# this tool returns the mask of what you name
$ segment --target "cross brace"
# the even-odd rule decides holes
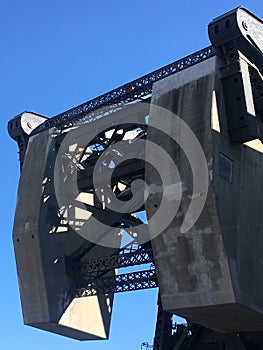
[[[77,288],[75,297],[84,297],[96,295],[101,294],[109,294],[121,292],[140,290],[159,287],[158,286],[157,278],[155,269],[150,269],[152,270],[147,270],[128,273],[115,276],[111,276],[101,277],[99,279],[89,283],[84,287]]]
[[[111,270],[116,268],[120,268],[150,263],[153,263],[153,253],[151,249],[140,249],[133,252],[118,254],[109,256],[105,256],[97,258],[92,259],[82,263],[77,266],[81,272],[82,276],[86,276],[91,273],[95,272],[99,272]]]
[[[215,55],[214,50],[211,46],[205,48],[172,63],[150,73],[108,92],[82,104],[66,111],[51,118],[42,124],[32,132],[32,135],[52,127],[66,128],[81,122],[90,122],[96,120],[97,114],[89,114],[92,112],[106,106],[115,106],[131,102],[137,100],[143,99],[147,96],[152,93],[152,87],[153,83],[203,61]],[[102,114],[100,110],[98,114]]]

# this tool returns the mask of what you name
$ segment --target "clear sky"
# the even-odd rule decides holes
[[[110,341],[90,342],[79,342],[32,328],[23,325],[11,236],[19,175],[19,164],[16,144],[7,134],[7,122],[13,116],[25,110],[33,111],[50,117],[118,86],[209,45],[207,25],[213,18],[240,5],[246,7],[263,19],[263,5],[261,0],[238,1],[230,0],[203,0],[186,2],[174,0],[117,1],[61,0],[2,0],[0,6],[0,33],[1,39],[0,76],[1,160],[1,233],[0,256],[1,281],[0,296],[0,345],[2,349],[12,350],[18,347],[22,350],[62,349],[67,350],[83,349],[90,350],[139,350],[142,342],[147,341],[152,344],[156,314],[156,290],[139,292],[125,293],[116,296],[110,337]]]

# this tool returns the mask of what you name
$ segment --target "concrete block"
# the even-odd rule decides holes
[[[56,200],[54,188],[54,164],[57,152],[55,145],[55,137],[54,130],[50,130],[38,134],[30,138],[20,179],[13,235],[24,321],[28,325],[76,339],[83,340],[108,339],[113,300],[113,295],[105,295],[77,298],[70,294],[76,280],[67,273],[66,258],[78,250],[87,241],[72,229],[63,226],[58,215],[59,208]],[[88,254],[90,258],[109,254],[113,251],[98,245],[92,248]]]
[[[182,232],[181,226],[190,204],[195,196],[204,196],[203,192],[193,194],[193,176],[189,162],[183,149],[164,139],[160,141],[158,134],[155,130],[149,130],[149,137],[162,145],[169,152],[177,167],[182,181],[182,199],[178,210],[172,222],[160,235],[153,239],[153,247],[163,309],[174,313],[204,326],[220,332],[249,331],[263,330],[263,260],[262,256],[263,238],[263,223],[262,219],[263,201],[261,190],[263,177],[262,146],[258,140],[245,144],[234,144],[229,142],[225,109],[221,83],[218,75],[217,58],[214,57],[154,84],[152,103],[165,108],[179,116],[191,128],[203,149],[208,164],[209,184],[207,197],[203,211],[193,226],[186,232]],[[154,203],[160,201],[160,193],[151,193],[146,208],[148,216],[153,216],[156,210]],[[177,138],[184,137],[176,128],[176,122],[171,118],[167,127]],[[163,169],[170,177],[171,185],[175,176],[170,170],[161,155],[157,153]],[[149,120],[150,125],[163,116],[152,108]],[[146,166],[146,179],[151,184],[155,184],[158,180]],[[150,234],[157,223],[153,219],[149,225]]]

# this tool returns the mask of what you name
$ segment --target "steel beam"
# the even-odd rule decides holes
[[[103,107],[112,105],[115,106],[131,102],[137,100],[143,99],[152,93],[152,87],[153,83],[203,61],[215,55],[212,45],[183,58],[143,76],[95,98],[55,116],[44,123],[34,130],[32,134],[35,134],[52,127],[66,128],[81,122],[90,122],[95,120],[98,118],[98,114],[89,114]]]
[[[153,263],[153,254],[152,249],[142,249],[142,248],[133,252],[118,254],[96,258],[86,261],[77,266],[83,276],[89,276],[89,274],[95,272],[99,272],[111,270],[117,268],[121,268],[131,266],[144,264]]]
[[[98,279],[91,282],[87,283],[87,286],[83,286],[75,289],[75,297],[84,297],[102,294],[102,295],[123,292],[140,290],[159,287],[158,286],[157,278],[155,269],[150,269],[152,270],[147,270],[128,273],[115,276],[111,276],[101,277]]]

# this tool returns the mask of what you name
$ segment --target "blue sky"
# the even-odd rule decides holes
[[[7,122],[13,116],[25,110],[30,110],[50,117],[184,56],[209,45],[207,25],[213,18],[241,4],[239,1],[215,1],[202,0],[189,2],[165,0],[126,1],[50,0],[2,0],[0,7],[0,28],[1,44],[0,67],[0,110],[1,122],[0,135],[2,167],[0,184],[2,200],[1,211],[1,234],[0,257],[1,280],[0,299],[0,346],[6,350],[12,350],[19,346],[23,350],[63,348],[65,350],[85,349],[95,350],[112,349],[139,350],[143,341],[152,342],[156,315],[156,290],[118,294],[115,301],[110,340],[108,341],[82,343],[28,327],[23,325],[11,236],[16,199],[17,184],[19,179],[19,164],[16,144],[7,134]],[[263,6],[260,0],[242,1],[243,5],[263,19]]]

